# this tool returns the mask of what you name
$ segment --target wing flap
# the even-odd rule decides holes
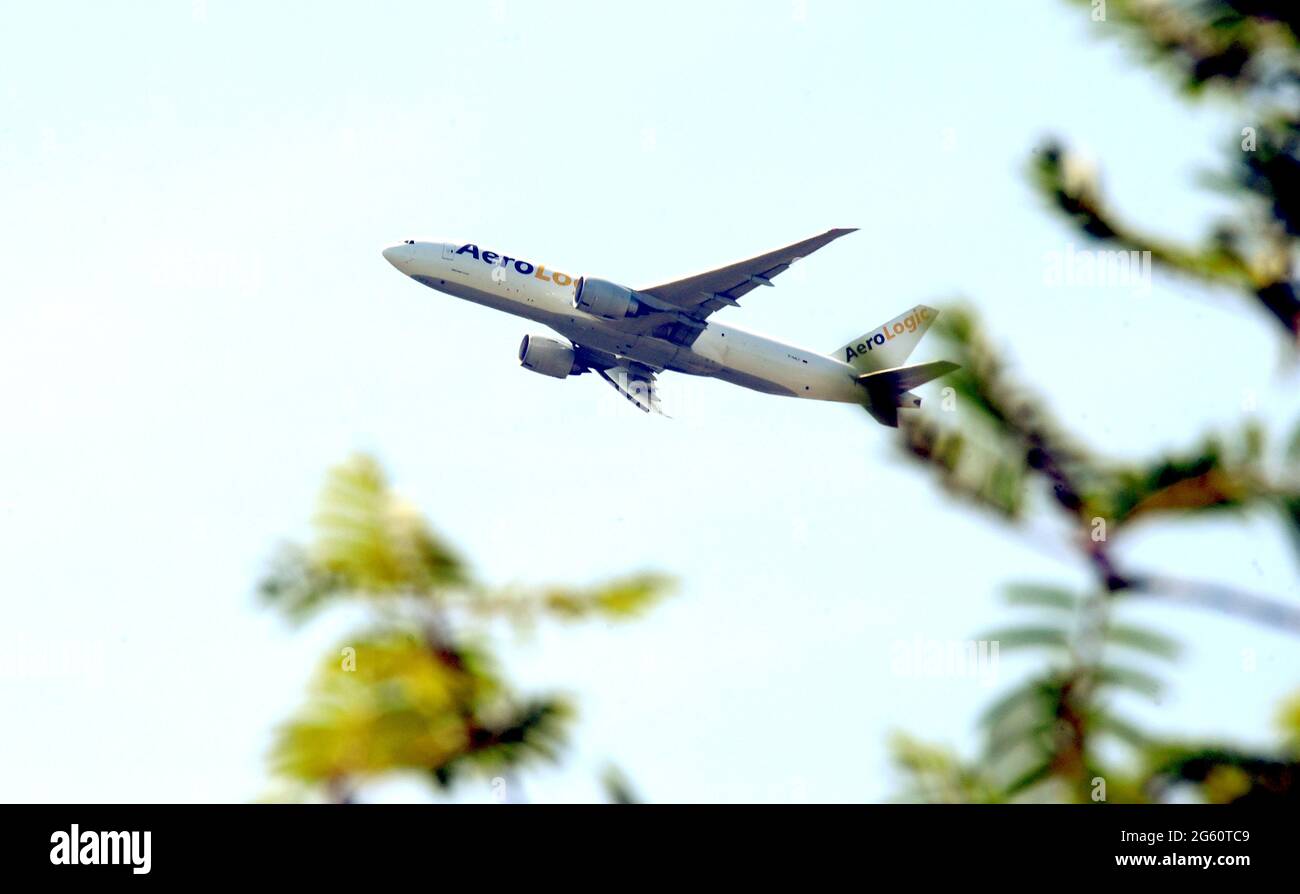
[[[660,409],[654,371],[636,364],[595,369],[597,373],[637,408],[647,413],[653,412],[664,415]]]

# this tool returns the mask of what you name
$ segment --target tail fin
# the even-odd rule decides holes
[[[939,312],[925,305],[918,305],[840,349],[836,356],[864,373],[901,367],[912,352]]]
[[[947,361],[936,361],[910,366],[865,373],[857,377],[857,381],[866,389],[868,399],[866,407],[873,417],[883,424],[892,427],[898,427],[898,411],[900,407],[920,407],[920,398],[910,393],[910,389],[940,377],[959,368],[958,364]]]

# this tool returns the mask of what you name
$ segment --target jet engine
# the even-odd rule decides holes
[[[542,335],[525,335],[519,347],[519,359],[522,367],[544,375],[562,379],[574,372],[575,362],[575,352],[571,345],[562,341]]]
[[[640,309],[640,305],[632,290],[614,283],[596,278],[580,277],[577,282],[573,302],[575,308],[606,319],[619,319],[636,315]]]

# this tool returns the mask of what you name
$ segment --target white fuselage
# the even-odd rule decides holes
[[[544,324],[571,341],[654,367],[690,374],[714,377],[762,392],[827,401],[862,403],[865,394],[855,380],[861,371],[833,357],[730,326],[710,321],[689,348],[649,335],[628,331],[634,319],[608,320],[574,308],[575,277],[547,267],[462,243],[421,241],[404,243],[385,249],[384,255],[399,271],[436,290]]]

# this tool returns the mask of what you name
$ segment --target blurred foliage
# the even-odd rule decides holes
[[[934,803],[997,803],[1005,800],[1000,790],[987,779],[980,768],[963,763],[959,757],[950,751],[921,741],[901,733],[895,733],[891,743],[894,764],[904,775],[909,784],[903,795],[907,800]]]
[[[1042,585],[1017,585],[1008,589],[1008,599],[1027,617],[1014,626],[981,634],[978,639],[999,643],[1001,651],[1036,650],[1048,657],[1048,667],[1011,689],[986,710],[981,718],[986,740],[981,768],[1003,798],[1041,798],[1044,783],[1055,797],[1090,798],[1094,780],[1101,775],[1114,788],[1121,777],[1102,770],[1102,754],[1109,747],[1144,749],[1152,739],[1113,706],[1125,694],[1156,700],[1163,686],[1152,665],[1172,661],[1179,652],[1177,644],[1157,631],[1117,622],[1111,616],[1108,602]],[[1109,800],[1135,800],[1131,781],[1119,781],[1117,790],[1108,791]]]
[[[647,574],[592,587],[490,588],[476,581],[468,567],[415,510],[392,492],[378,464],[360,455],[330,472],[314,519],[315,537],[309,546],[285,546],[260,587],[264,601],[299,622],[335,603],[363,604],[375,617],[366,628],[347,638],[319,664],[303,708],[278,731],[272,754],[273,769],[287,781],[319,786],[337,800],[349,800],[357,783],[395,771],[417,771],[441,789],[474,772],[489,777],[558,758],[576,712],[564,696],[519,696],[502,677],[483,626],[497,617],[524,628],[549,618],[565,621],[588,619],[625,620],[648,610],[670,587],[665,577]]]
[[[904,799],[943,803],[1093,801],[1140,803],[1190,796],[1214,803],[1300,801],[1300,691],[1285,703],[1279,717],[1284,739],[1276,752],[1264,754],[1217,744],[1178,743],[1162,739],[1119,711],[1117,701],[1158,700],[1165,686],[1156,671],[1176,658],[1179,645],[1156,630],[1113,621],[1114,602],[1104,596],[1076,595],[1044,585],[1019,585],[1008,588],[1008,600],[1029,614],[1020,624],[980,634],[979,640],[998,643],[1004,651],[1033,650],[1044,653],[1048,666],[1008,690],[984,711],[980,719],[984,742],[975,760],[967,762],[952,752],[898,733],[892,743],[895,765],[905,777]]]
[[[1026,388],[984,333],[972,307],[945,308],[933,330],[945,343],[940,354],[963,366],[951,375],[941,411],[901,416],[900,445],[907,455],[929,468],[947,491],[1026,533],[1050,513],[1065,521],[1069,548],[1087,562],[1097,586],[1083,594],[1041,584],[1011,586],[1006,595],[1022,620],[979,637],[1010,651],[1031,650],[1042,655],[1045,667],[999,698],[982,716],[983,746],[976,762],[901,735],[894,740],[894,760],[906,778],[904,797],[934,801],[1147,801],[1189,796],[1212,802],[1300,799],[1300,693],[1283,707],[1283,740],[1274,753],[1256,753],[1216,743],[1165,742],[1119,712],[1117,705],[1159,697],[1163,684],[1158,672],[1177,656],[1178,645],[1158,631],[1122,623],[1116,616],[1125,599],[1145,596],[1170,598],[1300,634],[1300,608],[1286,601],[1130,568],[1117,558],[1116,546],[1137,523],[1218,513],[1267,512],[1285,526],[1300,553],[1300,426],[1293,422],[1287,435],[1273,439],[1259,421],[1245,418],[1234,430],[1204,437],[1179,450],[1138,462],[1107,458],[1066,430],[1039,397]],[[1300,4],[1255,0],[1108,0],[1103,21],[1096,21],[1097,5],[1081,0],[1094,11],[1094,29],[1123,37],[1194,98],[1213,90],[1247,107],[1247,127],[1214,185],[1238,200],[1238,216],[1217,223],[1202,245],[1184,246],[1136,227],[1114,212],[1090,166],[1054,139],[1033,159],[1032,183],[1071,228],[1112,250],[1149,251],[1159,269],[1246,297],[1264,310],[1284,335],[1284,350],[1293,355],[1300,329],[1294,262],[1300,251]]]
[[[960,413],[903,414],[899,419],[903,448],[912,456],[926,463],[950,492],[1011,522],[1022,521],[1032,507],[1036,484],[1045,481],[1050,498],[1089,534],[1093,518],[1107,522],[1107,536],[1142,519],[1198,511],[1263,507],[1277,512],[1294,535],[1300,553],[1300,476],[1295,472],[1299,426],[1286,444],[1270,450],[1264,428],[1248,420],[1234,434],[1204,437],[1186,449],[1138,463],[1109,459],[1088,448],[1064,428],[1040,400],[1007,369],[1006,353],[987,340],[973,308],[959,305],[946,307],[931,331],[944,342],[941,352],[963,366],[944,380]]]
[[[1180,88],[1189,95],[1198,96],[1208,88],[1218,88],[1238,94],[1277,89],[1300,81],[1300,11],[1291,0],[1106,0],[1103,23],[1114,24],[1146,60],[1171,72]],[[1073,0],[1080,5],[1095,8],[1091,0]]]
[[[1240,214],[1217,223],[1201,245],[1181,246],[1164,237],[1141,230],[1113,212],[1090,165],[1055,139],[1048,139],[1034,162],[1034,179],[1039,190],[1084,234],[1122,250],[1151,252],[1152,261],[1170,271],[1248,294],[1285,329],[1294,345],[1300,337],[1300,308],[1294,264],[1300,227],[1300,38],[1297,34],[1296,3],[1279,0],[1107,0],[1105,21],[1093,23],[1100,34],[1119,34],[1160,67],[1171,71],[1188,95],[1196,97],[1214,88],[1246,106],[1241,133],[1234,137],[1226,169],[1211,179],[1221,190],[1239,200]]]
[[[610,803],[628,805],[642,802],[625,774],[618,767],[608,766],[602,774],[601,779],[602,786]]]

